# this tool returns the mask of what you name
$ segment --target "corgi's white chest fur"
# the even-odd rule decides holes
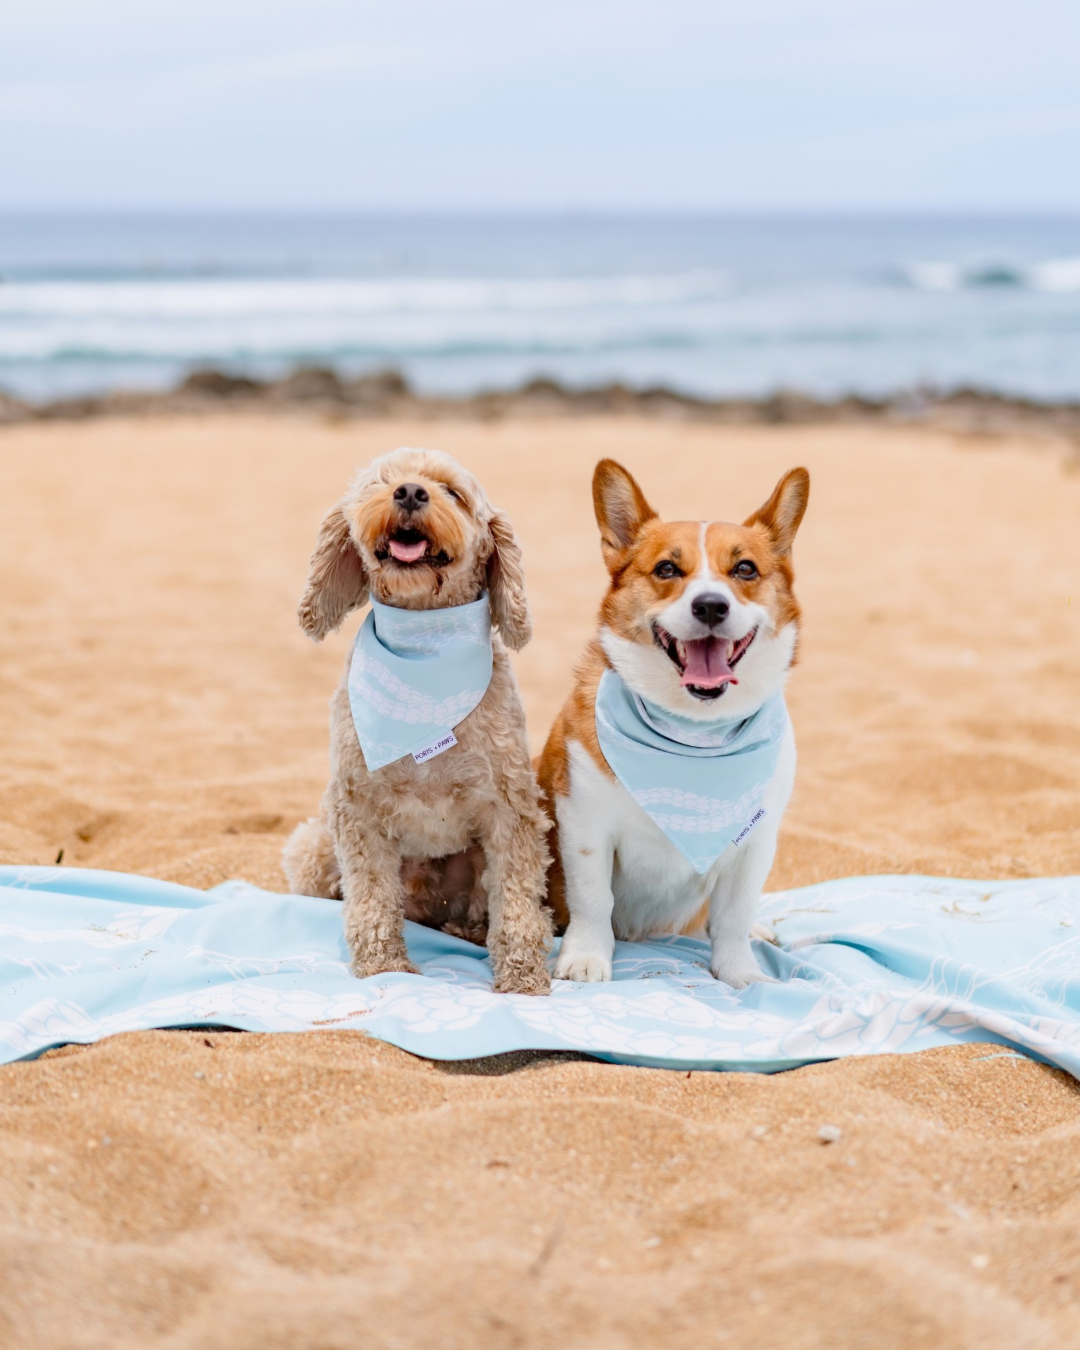
[[[776,769],[763,801],[765,815],[740,845],[727,848],[705,875],[700,875],[619,782],[605,774],[579,742],[568,742],[569,792],[556,802],[561,854],[568,889],[576,898],[573,924],[565,937],[556,970],[556,977],[581,980],[610,979],[613,937],[635,941],[651,934],[676,932],[687,926],[706,905],[709,909],[708,926],[714,949],[713,973],[736,987],[761,976],[746,937],[753,920],[753,911],[774,856],[777,832],[795,777],[795,743],[790,727],[782,742]]]

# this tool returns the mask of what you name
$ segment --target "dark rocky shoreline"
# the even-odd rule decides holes
[[[485,392],[458,398],[417,395],[398,372],[387,371],[343,381],[332,369],[300,368],[278,380],[260,381],[211,369],[194,371],[173,390],[161,393],[116,392],[33,405],[0,393],[0,424],[80,420],[105,416],[216,412],[222,410],[307,410],[342,419],[397,416],[448,417],[489,420],[511,416],[630,415],[737,425],[862,424],[916,424],[975,435],[1029,435],[1067,439],[1080,445],[1080,402],[1044,403],[976,389],[959,389],[944,393],[915,389],[879,401],[853,395],[833,401],[819,400],[794,391],[781,391],[762,399],[700,399],[665,388],[632,389],[617,383],[575,391],[548,379],[537,379],[513,390]]]

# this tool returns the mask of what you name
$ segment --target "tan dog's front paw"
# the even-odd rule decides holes
[[[550,993],[551,977],[546,962],[509,967],[501,971],[496,978],[494,986],[496,992],[542,996]]]
[[[512,924],[505,919],[489,936],[488,948],[494,974],[494,988],[496,992],[546,996],[550,991],[550,975],[547,963],[547,953],[552,943],[550,915],[548,911],[530,906],[518,908]]]
[[[351,972],[360,979],[383,973],[404,973],[419,974],[417,967],[410,961],[404,944],[389,944],[366,945],[358,950],[354,950],[350,964]]]

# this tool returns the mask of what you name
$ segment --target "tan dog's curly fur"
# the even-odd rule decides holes
[[[455,729],[458,745],[419,766],[409,756],[371,773],[366,767],[349,706],[346,669],[331,705],[331,776],[318,817],[298,826],[284,849],[285,870],[292,892],[343,899],[345,933],[356,975],[412,970],[403,938],[404,917],[488,944],[499,991],[541,994],[551,987],[546,957],[551,941],[550,913],[544,908],[547,820],[540,807],[526,740],[524,713],[506,648],[519,649],[532,637],[518,544],[507,516],[491,507],[479,483],[450,457],[434,451],[404,448],[373,461],[322,523],[298,617],[305,632],[319,641],[372,595],[382,603],[413,611],[462,605],[489,593],[493,626],[493,674],[483,700]],[[423,558],[405,563],[392,556],[391,541],[405,529],[425,537]],[[393,493],[404,485],[422,488],[428,499],[407,512]]]

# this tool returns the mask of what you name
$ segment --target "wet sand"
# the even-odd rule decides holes
[[[985,1046],[828,1065],[777,1076],[677,1074],[526,1055],[474,1066],[435,1066],[345,1032],[298,1036],[141,1033],[0,1070],[0,1345],[58,1347],[639,1346],[1080,1346],[1080,1089],[1063,1075]],[[439,445],[468,463],[514,520],[524,545],[538,637],[517,663],[537,750],[592,624],[603,579],[587,484],[601,454],[623,460],[664,515],[743,517],[796,462],[812,470],[811,506],[796,547],[797,588],[805,613],[802,659],[789,688],[801,766],[769,889],[879,870],[999,878],[1080,872],[1080,490],[1065,445],[882,427],[723,427],[627,418],[335,422],[286,412],[18,425],[0,431],[0,861],[112,867],[205,887],[235,875],[280,890],[279,848],[294,822],[314,809],[326,777],[327,705],[356,622],[318,648],[300,636],[293,614],[318,522],[357,464],[401,442]],[[843,1131],[834,1145],[817,1140],[824,1123]]]

